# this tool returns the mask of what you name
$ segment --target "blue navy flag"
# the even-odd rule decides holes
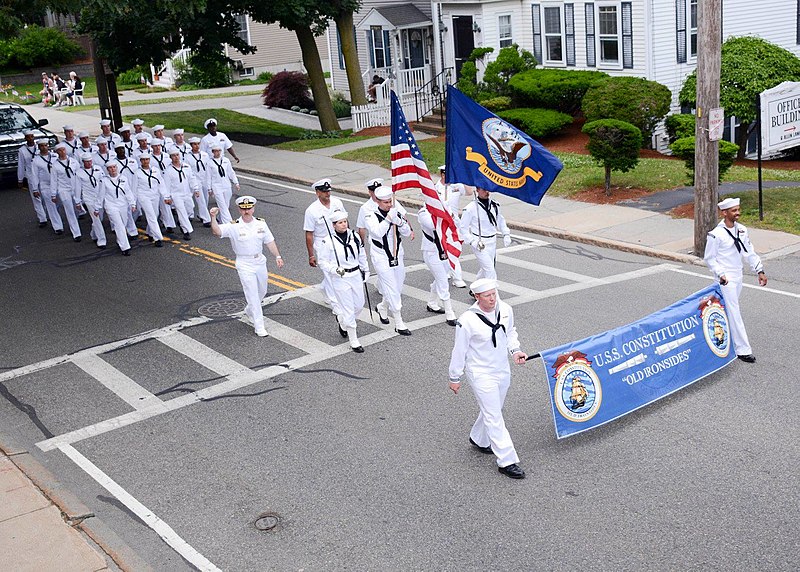
[[[457,182],[512,196],[526,202],[538,205],[547,190],[563,167],[562,162],[529,136],[473,101],[451,85],[448,89],[447,108],[446,161],[448,182]]]

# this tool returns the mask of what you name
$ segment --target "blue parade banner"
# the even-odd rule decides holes
[[[539,143],[507,122],[473,101],[452,85],[448,86],[447,101],[446,165],[448,182],[467,184],[514,197],[525,202],[539,205],[543,196],[563,168],[562,162]]]
[[[550,389],[556,434],[559,439],[589,430],[614,420],[683,388],[717,371],[735,359],[724,301],[719,285],[714,284],[670,306],[631,324],[555,348],[541,352]]]

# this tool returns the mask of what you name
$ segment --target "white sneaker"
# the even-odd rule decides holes
[[[466,288],[467,284],[466,285],[465,281],[458,279],[460,280],[453,279],[452,283],[454,287],[459,288]]]
[[[256,335],[260,337],[264,337],[268,336],[268,332],[264,329],[260,330],[257,330],[255,331]]]

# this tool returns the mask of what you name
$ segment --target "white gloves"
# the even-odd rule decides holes
[[[511,245],[512,241],[511,236],[507,234],[503,236],[503,243],[505,247],[507,247]]]

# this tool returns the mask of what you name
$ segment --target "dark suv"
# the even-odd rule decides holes
[[[18,159],[18,150],[24,143],[23,131],[30,129],[34,130],[36,139],[46,138],[50,141],[51,149],[58,141],[57,136],[50,131],[40,127],[49,123],[46,119],[35,121],[28,112],[19,105],[0,101],[0,177],[4,178],[16,172]]]

